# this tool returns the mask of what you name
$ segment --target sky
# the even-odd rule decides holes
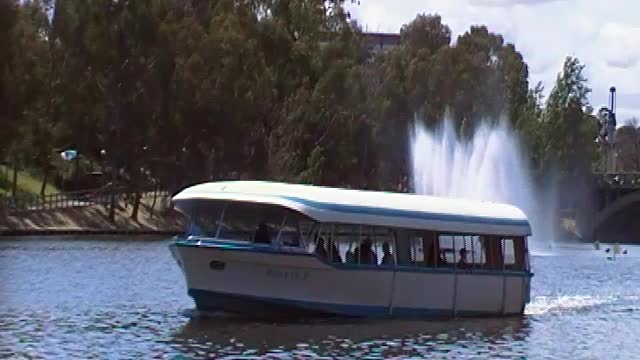
[[[398,33],[402,25],[409,22],[420,13],[441,15],[443,22],[451,28],[453,41],[473,25],[486,25],[490,31],[502,34],[506,41],[514,44],[529,66],[531,88],[540,80],[545,88],[545,94],[549,93],[566,57],[571,56],[577,57],[585,66],[585,74],[593,91],[589,97],[591,105],[596,109],[608,105],[609,87],[614,85],[617,90],[617,117],[619,124],[632,117],[640,118],[640,1],[636,0],[362,0],[346,1],[353,19],[357,20],[365,31]]]

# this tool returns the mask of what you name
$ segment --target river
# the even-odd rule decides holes
[[[369,359],[389,358],[404,359],[496,358],[515,359],[621,359],[640,358],[637,335],[640,331],[640,280],[637,275],[640,264],[640,247],[627,247],[630,252],[614,261],[607,260],[605,253],[585,244],[556,246],[550,254],[533,256],[532,300],[523,318],[434,321],[340,320],[286,323],[266,323],[230,318],[203,318],[196,315],[193,302],[187,295],[184,280],[167,247],[169,240],[148,239],[16,238],[0,240],[0,358],[19,359],[64,359],[68,358],[99,359],[153,358],[158,359],[312,359],[316,358]]]

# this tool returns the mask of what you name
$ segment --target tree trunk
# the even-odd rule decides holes
[[[110,199],[109,216],[109,221],[112,223],[116,222],[115,221],[115,213],[116,201],[116,197],[115,190],[113,189],[111,189]]]
[[[44,198],[47,184],[49,172],[49,168],[48,164],[47,164],[44,169],[44,174],[40,191],[40,195]]]
[[[154,211],[157,199],[158,193],[158,186],[156,185],[155,189],[154,187],[153,198],[150,211],[152,216],[154,215]]]
[[[109,217],[109,221],[113,223],[115,223],[115,209],[117,205],[116,200],[116,178],[117,168],[114,163],[112,166],[111,171],[111,176],[112,180],[111,182],[109,192],[110,190],[110,200]]]
[[[11,167],[7,166],[3,168],[3,175],[4,179],[6,182],[7,186],[9,186],[10,182],[10,175],[9,177],[10,168]],[[6,188],[4,190],[4,194],[6,197],[9,193],[9,189],[8,187]]]
[[[17,188],[18,168],[18,163],[17,156],[14,156],[13,177],[12,196],[13,197],[15,198],[17,195]]]
[[[131,218],[132,219],[137,222],[138,222],[138,212],[141,200],[141,193],[140,189],[136,189]]]
[[[76,157],[74,160],[74,176],[73,174],[74,181],[77,187],[77,183],[79,175],[79,155],[76,155]]]

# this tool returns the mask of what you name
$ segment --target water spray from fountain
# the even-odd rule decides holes
[[[553,244],[555,213],[555,194],[537,189],[531,177],[529,163],[524,156],[516,134],[513,133],[504,121],[494,125],[484,121],[475,131],[472,137],[466,141],[458,137],[451,120],[447,116],[438,129],[428,130],[417,120],[411,139],[412,185],[415,192],[422,194],[490,201],[515,205],[524,211],[531,223],[533,235],[532,249],[538,251],[546,249]]]

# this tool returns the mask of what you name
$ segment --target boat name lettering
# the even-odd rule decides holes
[[[309,272],[302,270],[281,269],[275,268],[267,268],[266,275],[269,277],[279,278],[287,280],[306,280],[309,276]]]

